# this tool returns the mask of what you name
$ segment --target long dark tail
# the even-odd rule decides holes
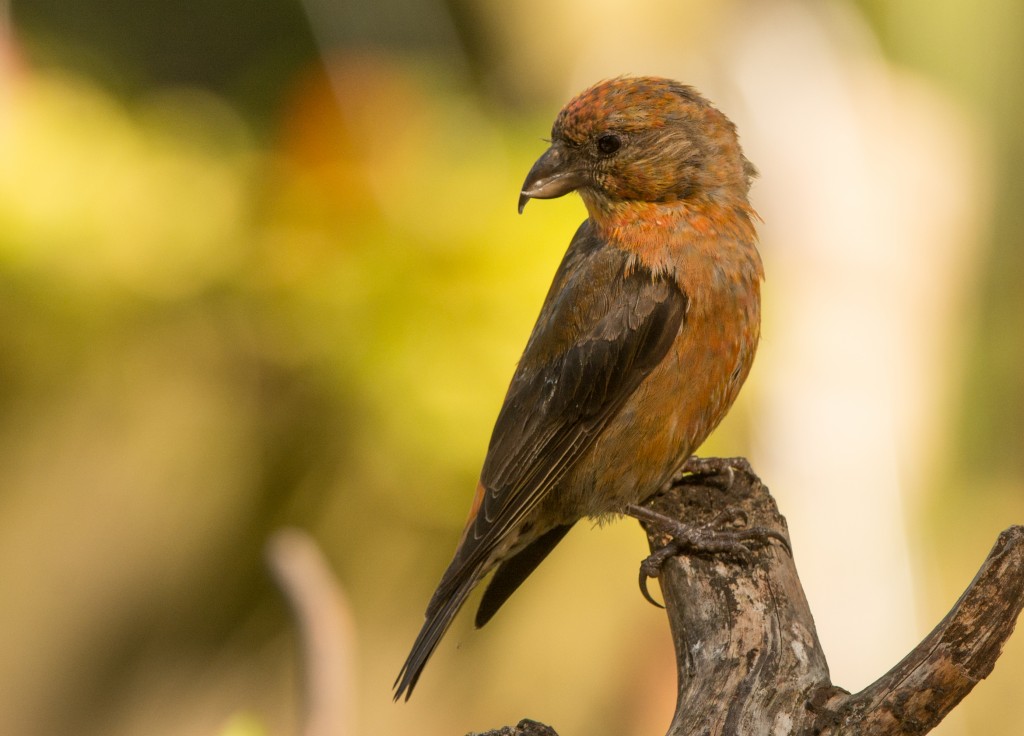
[[[418,680],[426,663],[480,577],[478,574],[471,575],[461,574],[459,582],[453,585],[448,579],[453,571],[449,570],[444,576],[427,609],[426,620],[416,639],[410,652],[394,684],[396,701],[403,697],[407,700]]]
[[[396,701],[403,697],[408,700],[429,658],[474,587],[486,574],[492,566],[468,559],[458,553],[446,571],[427,608],[426,620],[394,684]],[[476,627],[483,626],[566,534],[572,528],[571,524],[552,529],[500,565],[486,590],[476,617]]]

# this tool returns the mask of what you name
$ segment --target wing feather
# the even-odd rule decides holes
[[[455,558],[470,567],[482,563],[530,514],[592,445],[635,390],[665,356],[682,326],[687,299],[673,280],[638,268],[628,269],[626,252],[604,245],[586,224],[579,231],[558,272],[547,301],[514,376],[493,433],[481,477],[485,491],[480,510]]]

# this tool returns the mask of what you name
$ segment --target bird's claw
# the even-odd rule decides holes
[[[704,526],[712,528],[721,528],[730,526],[735,527],[746,527],[748,523],[748,515],[744,509],[737,507],[727,507],[721,511],[718,515]]]
[[[682,471],[683,477],[679,482],[685,482],[691,478],[714,482],[725,491],[729,491],[734,483],[737,472],[753,476],[753,471],[747,459],[743,457],[734,457],[728,458],[710,457],[702,458],[692,455],[683,466]]]
[[[644,598],[658,609],[666,607],[655,600],[649,592],[648,579],[659,577],[663,566],[666,560],[678,554],[681,550],[675,541],[672,541],[655,551],[641,562],[639,568],[639,587]]]

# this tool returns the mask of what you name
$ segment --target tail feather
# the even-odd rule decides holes
[[[428,608],[426,620],[414,643],[412,648],[393,686],[395,690],[394,701],[404,698],[408,700],[428,660],[480,577],[474,575],[466,577],[442,602],[435,596]]]

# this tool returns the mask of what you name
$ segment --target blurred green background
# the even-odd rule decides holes
[[[899,403],[903,384],[928,387],[897,424],[898,544],[907,543],[912,609],[880,612],[881,626],[911,627],[901,650],[881,650],[868,670],[881,674],[942,616],[968,582],[1000,529],[1024,519],[1024,288],[1024,6],[1013,0],[639,2],[496,3],[320,0],[218,0],[189,4],[148,0],[8,0],[0,4],[0,731],[6,734],[298,734],[302,678],[294,622],[266,570],[264,545],[275,529],[295,525],[314,533],[347,595],[355,627],[347,655],[355,685],[351,733],[462,734],[534,717],[565,733],[659,734],[669,723],[675,695],[672,653],[662,615],[637,595],[634,575],[646,543],[633,521],[576,531],[484,631],[459,618],[408,704],[391,704],[390,688],[461,528],[502,394],[563,249],[585,211],[576,198],[534,204],[516,216],[517,189],[566,98],[599,78],[627,72],[672,75],[701,87],[735,119],[761,175],[752,199],[765,218],[766,344],[743,400],[705,452],[752,455],[793,525],[798,563],[831,558],[800,538],[800,494],[765,469],[817,451],[803,445],[788,459],[757,438],[780,436],[761,407],[797,405],[774,381],[804,359],[782,349],[800,284],[814,283],[826,268],[777,228],[817,218],[846,233],[858,218],[833,217],[813,198],[826,189],[848,204],[860,197],[837,160],[811,159],[806,187],[785,166],[806,154],[784,142],[812,107],[871,88],[918,112],[859,127],[850,139],[876,149],[897,135],[937,145],[904,167],[949,196],[855,226],[925,235],[868,263],[852,290],[860,304],[876,301],[880,282],[898,271],[893,312],[914,314],[907,331],[929,338],[921,351],[911,339],[867,356]],[[1013,640],[995,671],[936,733],[997,736],[1024,733],[1024,643]],[[832,639],[870,650],[855,615]],[[813,78],[802,88],[771,64],[786,55]],[[817,49],[841,74],[799,58],[801,48]],[[907,119],[930,123],[953,120],[931,139]],[[835,682],[852,688],[856,676],[833,659]],[[866,587],[851,594],[883,606],[888,594]],[[828,594],[809,584],[812,609]],[[841,522],[818,516],[822,530]]]

